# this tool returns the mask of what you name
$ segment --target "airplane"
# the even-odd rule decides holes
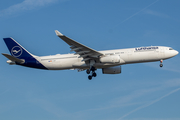
[[[17,42],[12,38],[3,38],[11,54],[11,55],[3,53],[1,54],[10,60],[6,62],[11,65],[15,65],[14,64],[28,67],[49,70],[64,70],[68,69],[82,71],[86,70],[86,73],[89,74],[88,79],[91,81],[92,77],[96,77],[97,75],[95,71],[98,69],[102,69],[102,73],[105,74],[120,74],[121,72],[121,65],[128,64],[136,63],[151,62],[160,61],[160,67],[163,67],[163,60],[165,60],[173,57],[177,55],[179,52],[170,47],[160,46],[138,47],[134,48],[122,49],[109,50],[101,51],[97,51],[82,44],[64,35],[57,30],[55,30],[56,35],[64,41],[70,46],[71,51],[72,51],[76,52],[72,54],[60,54],[48,56],[38,56],[34,55],[29,52]]]

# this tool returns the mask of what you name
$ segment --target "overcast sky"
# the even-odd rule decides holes
[[[7,58],[1,55],[0,70],[0,119],[3,120],[180,120],[180,59],[179,55],[173,58],[164,61],[163,69],[159,67],[160,62],[146,63],[123,65],[121,74],[113,75],[106,75],[102,74],[102,70],[97,70],[97,77],[89,81],[88,76],[85,71],[79,73],[75,70],[53,71],[41,70],[6,64]],[[70,49],[68,45],[56,36],[54,30],[58,30],[65,35],[83,44],[96,50],[104,50],[136,47],[156,45],[159,46],[168,46],[180,51],[180,1],[178,0],[86,0],[0,0],[0,36],[1,40],[0,49],[1,53],[9,53],[9,52],[3,40],[4,37],[12,37],[30,52],[39,56],[70,53]]]

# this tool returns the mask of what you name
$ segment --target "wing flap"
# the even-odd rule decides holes
[[[74,54],[80,54],[78,55],[85,54],[86,54],[90,52],[91,51],[79,51],[81,52],[77,52]]]

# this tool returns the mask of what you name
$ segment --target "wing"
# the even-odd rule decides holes
[[[71,51],[75,51],[76,53],[74,54],[79,54],[81,58],[82,56],[83,60],[83,61],[87,61],[87,60],[99,58],[102,54],[103,56],[103,54],[99,52],[84,45],[75,41],[76,40],[73,40],[67,37],[61,33],[59,31],[55,30],[56,35],[59,37],[69,45],[70,45]]]

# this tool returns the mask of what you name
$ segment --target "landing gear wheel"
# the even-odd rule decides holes
[[[90,74],[90,70],[88,68],[86,71],[87,74]]]
[[[160,67],[163,67],[163,64],[160,64]]]
[[[97,70],[94,66],[91,66],[89,70],[88,68],[86,71],[87,74],[91,74],[90,73],[92,74],[88,76],[88,79],[91,80],[93,78],[91,77],[96,77],[98,75],[94,72]]]
[[[160,67],[163,67],[163,63],[162,65],[163,61],[164,60],[160,60]]]
[[[98,76],[97,75],[95,72],[91,75],[94,77]]]
[[[88,79],[91,80],[92,78],[91,74],[90,76],[89,74]]]
[[[95,67],[92,66],[90,70],[91,71],[95,72],[94,71],[96,70]]]

